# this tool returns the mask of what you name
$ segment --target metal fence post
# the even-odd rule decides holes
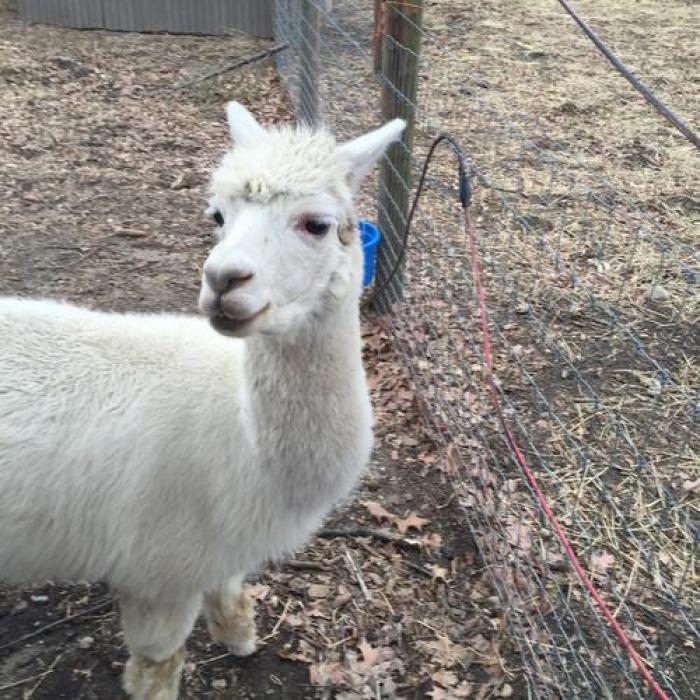
[[[387,285],[402,245],[404,231],[410,205],[412,152],[414,137],[418,68],[422,30],[423,0],[393,0],[382,4],[384,16],[379,26],[384,26],[381,75],[382,87],[382,116],[384,121],[399,117],[406,120],[407,126],[401,142],[391,146],[380,167],[378,201],[378,223],[383,236],[377,258],[376,284],[379,291],[374,306],[380,312],[387,312],[393,303],[403,298],[403,269],[398,269]]]
[[[310,125],[317,124],[319,117],[319,96],[318,87],[319,53],[320,13],[315,0],[301,0],[301,11],[299,77],[299,108],[302,121]]]

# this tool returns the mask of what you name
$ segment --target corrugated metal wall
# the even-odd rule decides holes
[[[19,0],[18,9],[21,17],[31,21],[80,28],[104,28],[114,30],[206,34],[225,34],[228,30],[236,29],[261,37],[272,37],[273,0]]]

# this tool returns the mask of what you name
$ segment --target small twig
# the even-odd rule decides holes
[[[384,591],[381,591],[380,594],[392,617],[394,616],[395,612],[395,611],[388,598]]]
[[[281,567],[299,570],[322,571],[320,572],[328,571],[328,567],[318,562],[306,560],[290,560],[281,563]]]
[[[228,651],[222,654],[199,661],[195,663],[195,667],[198,668],[202,666],[210,664],[228,657],[234,656],[233,652]]]
[[[433,574],[430,570],[423,566],[407,560],[402,562],[404,565],[412,570],[425,576],[429,578],[433,578]]]
[[[356,637],[353,635],[349,635],[338,640],[334,642],[327,643],[327,649],[333,649],[340,645],[353,640]]]
[[[352,557],[352,556],[346,546],[345,551],[345,556],[357,580],[363,595],[367,601],[372,599],[371,593],[367,587],[360,569]]]
[[[32,681],[37,680],[36,684],[22,696],[27,699],[31,697],[46,676],[53,672],[54,668],[64,655],[63,652],[57,656],[46,670],[39,674],[6,685],[0,686],[0,691],[4,691],[16,687],[20,686]]]
[[[441,510],[447,508],[451,503],[457,495],[455,491],[453,491],[445,503],[436,506],[436,509]]]
[[[293,599],[287,599],[284,606],[283,610],[276,622],[271,632],[262,639],[261,642],[265,642],[275,637],[282,623],[286,617],[287,613]]]
[[[47,670],[38,678],[37,682],[33,685],[31,689],[23,693],[23,700],[30,700],[31,698],[47,676],[51,674],[54,670],[59,661],[64,657],[64,653],[60,653],[62,654],[57,655]]]
[[[212,78],[241,67],[270,57],[280,52],[289,47],[289,43],[285,43],[275,45],[214,70],[194,79],[174,86],[168,89],[173,91],[182,89],[205,81]]]
[[[639,550],[638,552],[628,579],[627,585],[624,594],[620,597],[620,601],[615,611],[614,615],[618,617],[621,609],[628,600],[630,591],[639,565],[641,562],[641,553]]]
[[[149,232],[144,232],[135,230],[123,229],[110,234],[102,239],[103,241],[109,238],[116,237],[137,238],[141,238],[149,236]]]
[[[76,251],[82,253],[83,248],[79,246],[75,245],[46,244],[43,247],[50,250],[55,250]]]
[[[265,644],[271,639],[275,637],[281,625],[285,618],[291,604],[292,600],[288,599],[285,604],[283,610],[270,633],[264,637],[260,639],[258,643],[260,646],[256,650],[256,654],[264,644]],[[202,666],[210,664],[235,655],[231,651],[213,657],[196,662],[195,666],[198,668]]]
[[[61,619],[46,625],[32,632],[26,634],[14,640],[7,642],[0,646],[0,651],[24,642],[41,635],[48,631],[77,618],[104,608],[112,604],[112,598]]]
[[[144,232],[124,229],[119,231],[114,232],[107,235],[98,240],[96,244],[84,253],[73,263],[67,269],[73,269],[79,266],[87,259],[104,249],[106,246],[112,239],[121,237],[128,238],[144,238],[151,234]]]
[[[340,529],[325,529],[317,533],[317,537],[322,538],[330,539],[338,537],[370,537],[383,542],[394,544],[400,547],[414,551],[421,548],[419,543],[411,541],[389,532],[385,531],[362,527],[344,530]],[[433,578],[433,573],[426,567],[407,560],[401,562],[407,567],[429,578]]]
[[[344,538],[367,537],[372,538],[385,543],[390,543],[402,548],[414,550],[421,548],[420,543],[409,540],[388,531],[362,527],[348,529],[324,529],[317,533],[317,537],[324,539],[328,539],[344,537]]]

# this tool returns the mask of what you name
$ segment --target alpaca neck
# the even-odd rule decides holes
[[[248,391],[247,397],[253,418],[261,430],[270,424],[271,418],[283,418],[285,426],[290,419],[288,411],[300,406],[306,406],[305,414],[328,403],[326,396],[352,397],[358,390],[365,391],[361,358],[361,344],[358,305],[356,300],[347,300],[345,304],[324,319],[290,338],[259,334],[246,341],[244,360],[245,385]]]
[[[371,443],[371,413],[362,361],[359,317],[357,299],[335,311],[322,324],[292,339],[264,336],[251,337],[246,343],[244,366],[245,404],[250,436],[263,469],[279,482],[287,496],[287,507],[312,510],[340,497],[369,456],[363,446]]]

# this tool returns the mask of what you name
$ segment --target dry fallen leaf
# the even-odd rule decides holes
[[[308,622],[306,618],[303,614],[287,614],[283,621],[285,625],[293,628],[297,627],[301,627],[305,626]]]
[[[433,661],[443,667],[448,669],[453,667],[459,663],[463,658],[471,656],[469,650],[465,647],[461,645],[453,643],[447,636],[441,635],[436,640],[419,640],[416,644],[417,648],[431,655]]]
[[[373,501],[366,501],[362,503],[367,509],[372,517],[381,522],[385,520],[393,522],[397,516],[396,516],[385,509],[379,502]]]
[[[277,655],[284,659],[295,661],[300,661],[304,663],[312,663],[316,657],[315,649],[309,644],[302,639],[299,639],[296,651],[293,648],[293,643],[286,644],[281,648],[277,649]]]
[[[700,478],[693,481],[687,480],[682,482],[682,489],[688,493],[692,493],[700,488]]]
[[[454,672],[448,670],[442,669],[432,673],[431,679],[436,683],[444,688],[448,688],[457,684],[458,678]]]
[[[420,545],[429,549],[436,549],[442,546],[442,538],[440,534],[434,533],[430,533],[422,536],[419,541]]]
[[[506,531],[509,543],[516,548],[522,553],[526,553],[530,551],[532,547],[531,535],[529,526],[523,523],[518,522],[507,526]]]
[[[419,516],[414,510],[404,519],[396,518],[395,523],[397,528],[401,534],[405,534],[409,528],[414,528],[418,530],[421,530],[423,526],[430,522],[430,520]]]
[[[378,655],[371,665],[365,661],[357,661],[354,654],[349,653],[346,662],[325,662],[313,663],[309,669],[309,676],[312,684],[320,686],[329,686],[351,688],[365,697],[362,687],[369,683],[373,687],[380,678],[390,678],[393,673],[404,672],[404,667],[400,660],[395,658],[393,651],[387,647],[374,650]]]
[[[601,552],[600,553],[592,555],[590,559],[591,570],[596,574],[605,575],[614,563],[615,559],[609,552]]]
[[[358,644],[358,647],[365,663],[371,666],[379,662],[381,655],[381,648],[375,648],[364,639]]]
[[[457,686],[451,690],[452,697],[459,698],[472,698],[472,688],[471,684],[466,681],[463,681]]]
[[[322,584],[310,584],[307,590],[310,598],[321,599],[327,599],[330,593],[330,589],[328,585]]]
[[[434,582],[441,581],[446,582],[446,577],[448,573],[448,569],[440,566],[436,564],[429,564],[428,567],[432,573],[432,579]]]
[[[322,686],[330,685],[335,686],[342,686],[347,685],[349,671],[343,663],[339,662],[333,662],[325,663],[324,662],[312,664],[309,668],[309,675],[310,681],[313,685]]]
[[[456,476],[460,474],[461,460],[459,450],[455,444],[451,444],[447,450],[446,457],[446,465],[443,470],[449,475]]]

